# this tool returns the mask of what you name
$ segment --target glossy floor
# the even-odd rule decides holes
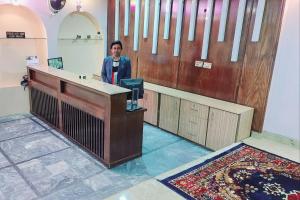
[[[162,184],[157,180],[161,180],[178,173],[184,170],[196,165],[225,151],[240,143],[236,143],[220,150],[209,154],[204,156],[189,163],[155,177],[130,188],[108,198],[105,200],[183,200],[184,198]],[[252,133],[251,137],[244,140],[243,142],[249,145],[286,158],[300,163],[300,148],[299,141],[291,140],[287,138],[277,135],[271,134],[260,134]]]
[[[210,151],[176,136],[146,124],[144,125],[143,152],[143,156],[112,169],[107,169],[99,162],[90,156],[75,145],[67,140],[54,130],[35,117],[29,114],[0,117],[0,200],[27,200],[36,199],[63,200],[72,199],[97,200],[105,198],[129,188],[158,175],[206,155],[210,153]]]

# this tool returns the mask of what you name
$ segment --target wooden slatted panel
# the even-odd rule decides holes
[[[58,106],[58,102],[57,98],[54,97],[41,91],[34,88],[31,88],[31,93],[30,91],[31,97],[31,112],[39,116],[54,126],[58,128],[59,128],[59,121]]]
[[[103,159],[104,157],[104,121],[89,114],[70,105],[62,101],[62,112],[63,128],[63,132],[82,146],[92,152],[94,155]]]

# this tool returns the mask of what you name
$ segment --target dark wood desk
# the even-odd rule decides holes
[[[143,120],[145,108],[131,112],[126,112],[126,95],[130,90],[98,81],[94,80],[87,80],[79,79],[79,76],[65,71],[44,67],[28,67],[30,95],[30,112],[60,131],[64,135],[78,144],[102,162],[109,168],[142,155]]]

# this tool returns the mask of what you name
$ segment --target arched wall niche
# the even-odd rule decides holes
[[[91,78],[93,74],[100,74],[100,69],[104,55],[103,53],[104,45],[102,32],[96,18],[87,12],[72,12],[64,18],[61,24],[59,29],[58,40],[58,49],[60,54],[63,58],[64,65],[64,69],[78,74],[84,74]]]
[[[38,56],[40,64],[46,64],[47,56],[48,52],[47,47],[47,36],[45,27],[42,21],[33,11],[28,8],[24,6],[16,6],[9,4],[0,4],[0,88],[3,87],[19,85],[22,76],[27,73],[26,64],[26,60],[25,60],[27,56]],[[6,39],[6,31],[21,32],[25,32],[26,39]]]

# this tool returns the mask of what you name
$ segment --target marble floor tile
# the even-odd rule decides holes
[[[144,123],[143,152],[143,156],[132,160],[111,169],[107,169],[90,155],[71,142],[62,135],[34,116],[29,117],[1,123],[6,131],[12,131],[18,124],[24,129],[27,125],[31,123],[38,127],[42,127],[44,131],[7,140],[0,142],[0,149],[15,163],[18,170],[30,185],[29,188],[33,188],[37,193],[38,199],[49,200],[63,200],[67,199],[78,200],[94,200],[103,199],[107,197],[145,181],[153,177],[199,157],[210,152],[201,147],[160,129]],[[7,169],[10,163],[0,153],[0,166],[6,166],[1,169]]]
[[[13,167],[7,167],[9,168],[0,169],[0,200],[28,200],[35,199],[37,196],[33,191],[26,183],[24,180]]]
[[[144,154],[158,149],[164,147],[177,141],[182,140],[181,138],[176,136],[161,129],[156,127],[154,127],[148,124],[144,123],[143,136],[143,152]]]
[[[209,150],[203,147],[201,147],[189,141],[185,140],[182,140],[175,143],[169,145],[161,149],[160,153],[167,156],[167,157],[171,157],[175,158],[183,164],[199,158],[212,152],[212,151]]]
[[[162,184],[157,181],[153,179],[149,180],[141,183],[124,191],[121,192],[107,198],[104,200],[184,200],[184,198],[180,196]]]
[[[0,169],[8,166],[11,165],[9,162],[1,152],[0,153]]]
[[[22,118],[24,119],[19,119],[11,121],[0,123],[0,141],[1,141],[18,137],[34,133],[39,132],[45,130],[44,128],[28,118]]]
[[[61,133],[60,133],[54,129],[50,129],[49,131],[57,137],[64,141],[66,143],[70,146],[78,146],[76,144],[72,142]]]
[[[136,162],[135,169],[141,170],[146,174],[150,176],[155,176],[177,167],[200,157],[211,152],[206,149],[200,147],[188,141],[184,140],[180,140],[154,151],[146,153],[142,157],[137,159],[133,161],[130,161],[120,166],[121,167],[130,165],[132,162]]]
[[[69,187],[59,190],[41,198],[38,200],[74,200],[85,199],[86,196],[90,195],[94,192],[92,189],[81,182],[77,182],[79,183],[74,184]]]
[[[15,115],[1,116],[0,119],[0,123],[11,121],[15,120],[20,119],[26,118],[26,115],[21,114],[17,114]]]
[[[80,181],[81,180],[96,174],[106,169],[105,167],[99,164],[94,160],[91,160],[82,155],[78,150],[71,148],[65,150],[40,157],[40,158],[31,160],[17,165],[26,178],[37,190],[41,195],[45,195],[55,191],[69,186]]]
[[[40,125],[46,128],[47,129],[52,129],[52,127],[47,124],[43,121],[35,116],[34,116],[30,118]]]
[[[121,191],[130,187],[133,185],[130,178],[121,174],[113,172],[114,171],[109,170],[105,170],[105,171],[101,173],[89,178],[85,180],[84,179],[84,184],[92,189],[95,193],[89,196],[82,199],[102,199],[120,191]]]
[[[1,142],[0,143],[0,147],[6,154],[14,163],[18,163],[24,161],[41,156],[57,151],[70,147],[68,145],[61,140],[56,137],[51,133],[47,131],[43,132],[41,132],[34,134],[14,139]]]

